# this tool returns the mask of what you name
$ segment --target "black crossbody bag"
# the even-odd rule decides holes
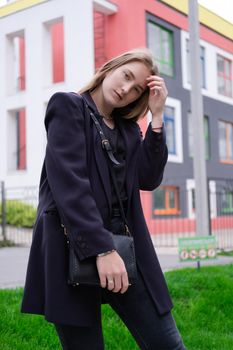
[[[114,188],[118,201],[121,217],[124,224],[125,234],[112,234],[113,240],[116,250],[123,260],[128,274],[129,284],[131,285],[135,283],[137,278],[137,272],[135,255],[134,242],[133,238],[129,230],[122,202],[119,191],[114,168],[113,169],[113,164],[119,165],[119,163],[114,156],[112,150],[109,140],[106,138],[99,122],[93,113],[89,109],[85,102],[86,109],[87,108],[100,136],[103,149],[106,152],[108,165]],[[80,261],[76,254],[65,228],[64,231],[67,236],[69,255],[69,259],[68,284],[75,286],[81,285],[92,286],[100,286],[100,281],[96,264],[96,257],[91,257]]]

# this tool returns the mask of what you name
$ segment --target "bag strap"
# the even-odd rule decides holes
[[[102,128],[98,120],[95,115],[91,112],[87,104],[85,102],[86,108],[87,108],[94,123],[96,127],[101,139],[102,147],[107,153],[108,156],[112,163],[116,164],[114,165],[118,165],[120,164],[116,159],[113,154],[111,145],[109,141],[105,136]]]
[[[120,164],[116,159],[113,154],[111,145],[109,141],[106,137],[100,124],[98,120],[94,114],[89,108],[89,107],[84,99],[86,109],[87,109],[92,119],[101,139],[102,144],[102,148],[105,150],[108,157],[108,165],[113,184],[117,198],[122,219],[124,223],[125,229],[125,233],[126,235],[130,235],[130,233],[127,222],[123,206],[122,199],[121,199],[118,185],[116,177],[115,170],[113,166],[113,164],[117,165],[121,165]]]
[[[109,166],[110,174],[111,175],[113,184],[116,194],[119,205],[119,207],[122,219],[124,223],[125,229],[125,234],[130,235],[130,232],[128,226],[127,221],[124,210],[122,202],[119,191],[119,187],[118,186],[116,177],[115,170],[110,162],[108,162]]]

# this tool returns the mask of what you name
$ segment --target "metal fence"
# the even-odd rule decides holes
[[[178,245],[178,238],[191,237],[197,235],[196,228],[195,199],[195,194],[193,189],[188,190],[179,191],[179,202],[183,203],[183,209],[177,208],[176,212],[158,215],[154,213],[153,208],[153,193],[145,192],[142,196],[142,200],[144,213],[149,230],[152,236],[152,240],[156,246],[170,247]],[[217,240],[218,249],[233,249],[233,186],[227,186],[222,187],[217,185],[215,189],[209,189],[209,231],[202,234],[204,235],[214,235]]]
[[[5,188],[3,183],[1,183],[1,189],[0,218],[1,222],[0,233],[0,240],[10,240],[20,245],[30,245],[32,238],[33,223],[35,219],[38,196],[38,189],[34,187],[18,188]],[[184,204],[186,199],[186,210],[179,210],[175,213],[159,215],[153,211],[153,197],[154,193],[148,192],[143,192],[141,197],[145,218],[155,246],[174,247],[178,245],[178,238],[196,236],[195,202],[192,197],[194,192],[190,190],[179,194]],[[209,197],[210,208],[209,213],[209,231],[207,234],[215,235],[217,239],[219,249],[233,249],[233,186],[210,190]]]
[[[36,211],[38,200],[38,189],[35,187],[18,187],[6,188],[3,181],[1,183],[1,189],[0,196],[1,194],[0,211],[0,220],[1,224],[0,231],[0,240],[8,240],[16,244],[26,246],[30,246],[32,239],[33,224],[34,224],[36,215]]]

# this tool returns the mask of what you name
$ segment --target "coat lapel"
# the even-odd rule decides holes
[[[95,114],[99,114],[96,106],[89,93],[85,92],[86,93],[82,93],[82,96],[89,109],[86,109],[86,117],[88,117],[89,122],[93,131],[94,149],[94,154],[98,172],[102,183],[107,200],[110,212],[111,212],[111,188],[108,165],[106,161],[105,152],[103,148],[102,149],[101,139],[99,134],[90,115],[90,110]]]

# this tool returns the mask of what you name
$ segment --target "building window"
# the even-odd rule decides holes
[[[169,156],[168,157],[168,161],[170,162],[183,163],[183,155],[182,136],[182,132],[181,109],[181,101],[168,97],[166,101],[166,105],[164,109],[164,120],[166,132],[166,138],[168,149]]]
[[[209,120],[208,116],[204,116],[204,133],[205,151],[205,159],[208,160],[210,159],[210,143],[209,134],[210,136],[209,129]],[[189,152],[189,156],[192,157],[193,157],[193,150],[194,138],[193,129],[192,127],[193,123],[191,119],[192,118],[191,113],[188,113],[188,134]]]
[[[106,15],[100,12],[94,11],[94,44],[95,64],[95,68],[96,70],[100,68],[106,61],[107,59],[105,49],[105,29]]]
[[[156,215],[173,215],[180,214],[179,205],[179,188],[174,186],[164,186],[154,191],[153,202],[153,214]]]
[[[63,18],[58,18],[60,19],[55,19],[51,21],[44,24],[44,34],[43,43],[44,47],[43,50],[44,54],[43,59],[44,80],[46,86],[50,86],[52,84],[64,82],[65,78],[65,74],[64,43],[64,31]]]
[[[228,122],[220,121],[219,122],[219,149],[220,161],[223,162],[229,163],[233,163],[233,124]]]
[[[11,112],[10,115],[8,129],[8,162],[9,160],[8,168],[10,171],[15,170],[26,170],[26,117],[25,108],[19,110]]]
[[[210,136],[209,127],[209,120],[208,116],[204,116],[204,134],[205,150],[205,156],[208,161],[210,158],[210,145],[209,134]]]
[[[187,213],[189,218],[193,218],[193,220],[196,216],[196,209],[195,188],[195,183],[194,179],[188,179],[186,180],[187,198]],[[209,192],[209,196],[210,212],[211,218],[215,218],[217,215],[217,206],[216,189],[216,185],[215,181],[210,180],[209,182],[208,180]]]
[[[166,138],[169,155],[170,154],[176,155],[177,151],[176,150],[176,146],[175,127],[175,111],[174,107],[166,106],[165,105],[164,114],[164,120],[166,131]]]
[[[63,22],[59,22],[52,24],[50,27],[51,40],[52,58],[52,82],[54,83],[63,82],[64,80],[64,31]]]
[[[152,51],[156,60],[160,73],[172,77],[174,74],[174,68],[173,45],[173,33],[169,30],[150,21],[149,20],[147,24],[148,30],[148,46]]]
[[[218,86],[218,93],[222,95],[232,97],[232,64],[231,60],[227,59],[221,55],[217,55],[217,70],[218,78],[217,76]]]
[[[205,75],[206,77],[205,68],[205,48],[202,46],[200,46],[200,56],[201,74],[202,84],[202,88],[206,88],[206,80]],[[191,76],[190,59],[189,41],[189,39],[186,39],[186,55],[187,73],[187,81],[190,85],[191,81]]]
[[[8,61],[7,68],[7,83],[8,93],[13,93],[25,90],[26,86],[25,62],[25,44],[24,31],[12,34],[6,36],[7,42],[7,63]]]
[[[221,193],[221,214],[232,214],[233,212],[233,191],[225,190]]]

